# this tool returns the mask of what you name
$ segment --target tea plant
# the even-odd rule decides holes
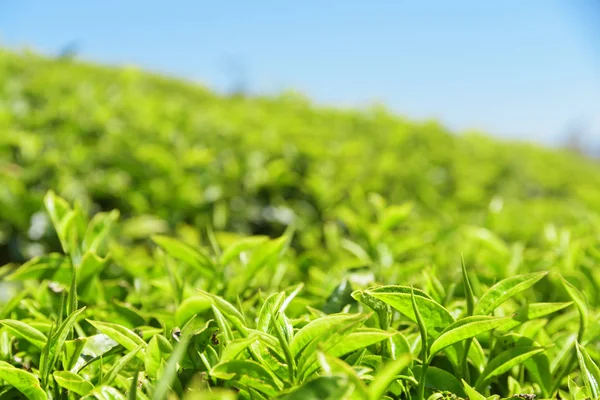
[[[597,163],[562,151],[497,141],[478,135],[453,135],[438,124],[408,122],[379,108],[352,112],[315,107],[297,94],[271,98],[221,97],[197,86],[127,69],[111,69],[68,60],[54,60],[31,54],[0,51],[0,263],[0,351],[0,398],[65,399],[77,398],[122,399],[358,399],[525,398],[600,399],[599,299],[600,228],[600,170]]]
[[[473,284],[468,266],[462,264],[460,288],[439,301],[422,289],[404,285],[381,285],[363,281],[363,288],[351,289],[350,282],[340,286],[328,298],[319,298],[302,283],[288,287],[279,271],[299,262],[289,248],[291,232],[274,241],[260,236],[235,239],[224,246],[217,233],[210,232],[211,246],[195,246],[173,237],[154,236],[154,245],[126,249],[111,239],[110,231],[119,213],[98,213],[89,221],[84,211],[49,192],[44,201],[64,252],[35,258],[19,267],[5,266],[5,280],[19,284],[22,290],[3,307],[0,323],[2,396],[18,396],[18,392],[31,399],[64,398],[240,398],[306,398],[355,399],[460,397],[485,398],[490,396],[535,395],[545,398],[598,398],[599,369],[593,358],[597,351],[598,327],[596,313],[576,286],[557,274],[547,283],[555,292],[563,292],[566,301],[546,301],[547,294],[535,288],[550,278],[545,271],[507,277],[490,286]],[[113,258],[112,251],[144,251],[149,264],[135,270]]]

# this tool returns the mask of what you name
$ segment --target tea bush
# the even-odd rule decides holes
[[[564,151],[494,140],[479,134],[454,135],[435,122],[411,122],[377,107],[357,112],[315,106],[293,92],[274,98],[217,95],[197,85],[126,68],[107,68],[66,59],[49,59],[35,54],[0,51],[0,260],[5,266],[0,269],[0,397],[5,398],[58,399],[76,398],[325,399],[541,397],[573,399],[600,398],[598,292],[600,173],[597,163]]]

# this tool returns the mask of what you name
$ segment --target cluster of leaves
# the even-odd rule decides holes
[[[109,69],[65,59],[54,60],[27,53],[0,52],[0,262],[23,261],[35,255],[60,249],[44,219],[42,199],[47,190],[54,190],[70,201],[79,201],[92,211],[119,209],[127,224],[121,234],[134,239],[210,225],[217,230],[280,236],[292,220],[297,228],[293,246],[297,249],[314,249],[324,241],[323,223],[348,225],[346,208],[364,209],[364,193],[378,193],[390,204],[413,202],[415,209],[411,226],[415,232],[438,236],[462,223],[486,227],[509,241],[535,242],[547,222],[577,227],[600,203],[600,176],[597,165],[565,152],[549,151],[532,145],[503,143],[476,134],[455,136],[435,122],[414,123],[395,116],[379,106],[365,111],[342,111],[314,106],[299,95],[287,94],[274,98],[220,97],[199,86],[142,73],[131,68]]]
[[[102,399],[148,398],[291,399],[467,398],[472,399],[518,395],[574,399],[600,398],[600,371],[593,359],[598,356],[599,315],[577,287],[556,273],[549,290],[564,293],[568,302],[535,301],[543,292],[526,293],[548,278],[546,271],[510,276],[488,287],[474,281],[463,263],[459,284],[446,289],[434,274],[428,275],[431,293],[405,285],[376,285],[375,276],[354,271],[326,298],[321,298],[304,282],[289,286],[284,276],[298,260],[290,248],[292,230],[275,239],[259,236],[235,238],[208,230],[209,246],[195,246],[173,237],[157,235],[152,238],[155,244],[148,254],[139,247],[124,247],[108,235],[119,213],[98,213],[89,221],[84,211],[49,192],[44,201],[64,252],[39,256],[18,267],[9,264],[1,270],[5,280],[19,286],[19,292],[0,311],[0,395],[12,398],[21,394],[31,399],[91,398]]]
[[[506,398],[512,396],[573,399],[600,398],[600,312],[600,275],[594,267],[600,262],[600,171],[594,162],[529,145],[500,143],[478,135],[454,136],[435,123],[406,122],[378,108],[363,113],[317,108],[298,96],[285,94],[278,99],[219,97],[199,87],[126,69],[115,69],[1,51],[0,64],[0,264],[0,307],[0,398],[80,398],[293,399]]]

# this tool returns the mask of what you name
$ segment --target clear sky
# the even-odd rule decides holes
[[[418,119],[434,117],[454,129],[482,129],[500,136],[533,140],[553,145],[562,140],[569,127],[577,126],[600,139],[600,7],[593,8],[596,0],[368,0],[236,1],[177,1],[123,0],[87,1],[3,0],[0,4],[0,45],[17,48],[27,45],[44,53],[55,54],[74,42],[81,58],[113,64],[135,64],[145,68],[202,82],[217,89],[227,89],[236,80],[243,80],[253,92],[275,92],[288,88],[296,89],[320,103],[360,107],[381,101],[397,113]]]

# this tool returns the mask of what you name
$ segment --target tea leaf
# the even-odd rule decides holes
[[[94,389],[94,386],[88,381],[79,375],[68,371],[55,371],[53,374],[54,378],[58,385],[72,392],[81,396],[84,396]]]
[[[3,361],[0,361],[0,375],[1,379],[7,382],[19,391],[29,399],[34,400],[46,400],[48,395],[43,391],[37,378],[32,374],[26,371],[17,368]]]
[[[481,315],[486,315],[492,312],[500,305],[510,298],[534,285],[534,284],[547,275],[547,272],[537,272],[539,273],[534,273],[516,276],[507,278],[499,282],[490,288],[487,292],[483,294],[474,310],[474,314]]]

